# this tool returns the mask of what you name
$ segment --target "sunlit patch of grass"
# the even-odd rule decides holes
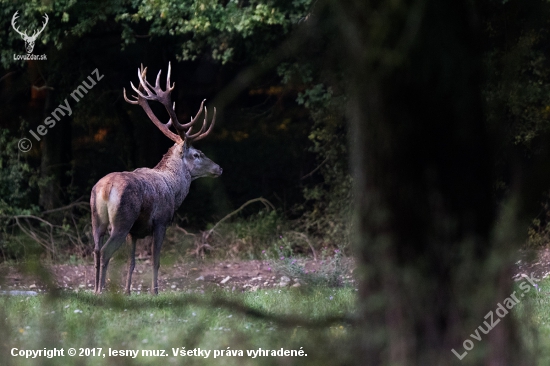
[[[299,350],[301,346],[308,357],[286,357],[285,364],[330,364],[327,355],[348,342],[354,329],[346,322],[339,322],[323,327],[313,328],[290,324],[282,325],[276,319],[289,319],[293,317],[313,322],[324,318],[351,314],[354,310],[356,294],[353,288],[332,289],[320,287],[304,291],[290,288],[241,293],[220,290],[203,294],[195,293],[163,293],[155,297],[148,295],[132,295],[128,297],[106,294],[99,297],[87,292],[67,293],[55,298],[44,295],[32,297],[0,297],[1,330],[1,353],[16,365],[41,365],[50,362],[57,365],[84,364],[88,365],[123,364],[149,365],[164,363],[172,364],[225,365],[280,364],[282,357],[247,357],[246,350],[266,349],[271,350]],[[50,360],[43,357],[34,359],[9,356],[13,347],[20,349],[64,348],[65,357]],[[165,350],[166,357],[119,357],[109,356],[109,348],[119,350]],[[70,347],[77,349],[101,348],[102,356],[70,357],[66,355]],[[208,358],[173,356],[183,347],[187,350],[199,349],[213,351]],[[243,350],[244,357],[214,357],[213,350],[229,350]],[[249,308],[274,317],[269,319],[246,315],[229,304],[240,304],[240,310]]]

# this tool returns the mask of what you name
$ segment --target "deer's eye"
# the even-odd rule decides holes
[[[199,154],[198,153],[194,153],[193,156],[196,160],[197,159],[199,158]]]

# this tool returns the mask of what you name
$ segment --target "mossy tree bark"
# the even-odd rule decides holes
[[[359,300],[364,327],[360,349],[362,364],[422,365],[471,364],[517,365],[526,364],[512,317],[505,318],[486,335],[459,361],[450,349],[464,355],[463,342],[483,323],[485,315],[513,291],[508,265],[489,265],[504,258],[512,244],[504,245],[493,236],[497,217],[492,186],[494,162],[483,116],[481,45],[478,19],[470,1],[347,1],[332,2],[342,38],[338,45],[347,75],[352,164],[355,186],[357,250],[361,278]]]

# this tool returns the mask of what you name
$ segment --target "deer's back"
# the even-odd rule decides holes
[[[129,228],[129,233],[136,237],[143,237],[151,234],[154,225],[167,225],[171,220],[176,208],[175,195],[170,184],[170,177],[163,174],[153,169],[141,168],[131,172],[122,172],[112,173],[104,177],[93,187],[91,201],[92,211],[97,217],[99,222],[114,227],[118,226]]]

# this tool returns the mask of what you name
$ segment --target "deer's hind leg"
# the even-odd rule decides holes
[[[130,251],[128,263],[128,269],[126,287],[126,294],[130,295],[131,289],[131,284],[132,274],[135,267],[135,255],[136,243],[137,239],[131,235],[128,235],[128,239],[127,239],[130,243],[131,246]]]
[[[94,264],[95,274],[94,293],[100,293],[99,289],[100,271],[100,249],[103,239],[105,232],[98,229],[93,229],[93,235],[95,244],[94,249]]]
[[[100,265],[101,269],[99,281],[99,289],[98,293],[101,293],[105,286],[107,268],[110,260],[115,251],[119,249],[121,245],[125,242],[129,230],[122,230],[113,228],[110,237],[100,251],[101,258],[100,259]]]
[[[92,228],[94,243],[94,260],[95,274],[94,293],[100,293],[99,285],[100,275],[100,250],[103,242],[103,238],[108,228],[108,224],[102,223],[100,218],[97,213],[94,206],[92,206]]]

